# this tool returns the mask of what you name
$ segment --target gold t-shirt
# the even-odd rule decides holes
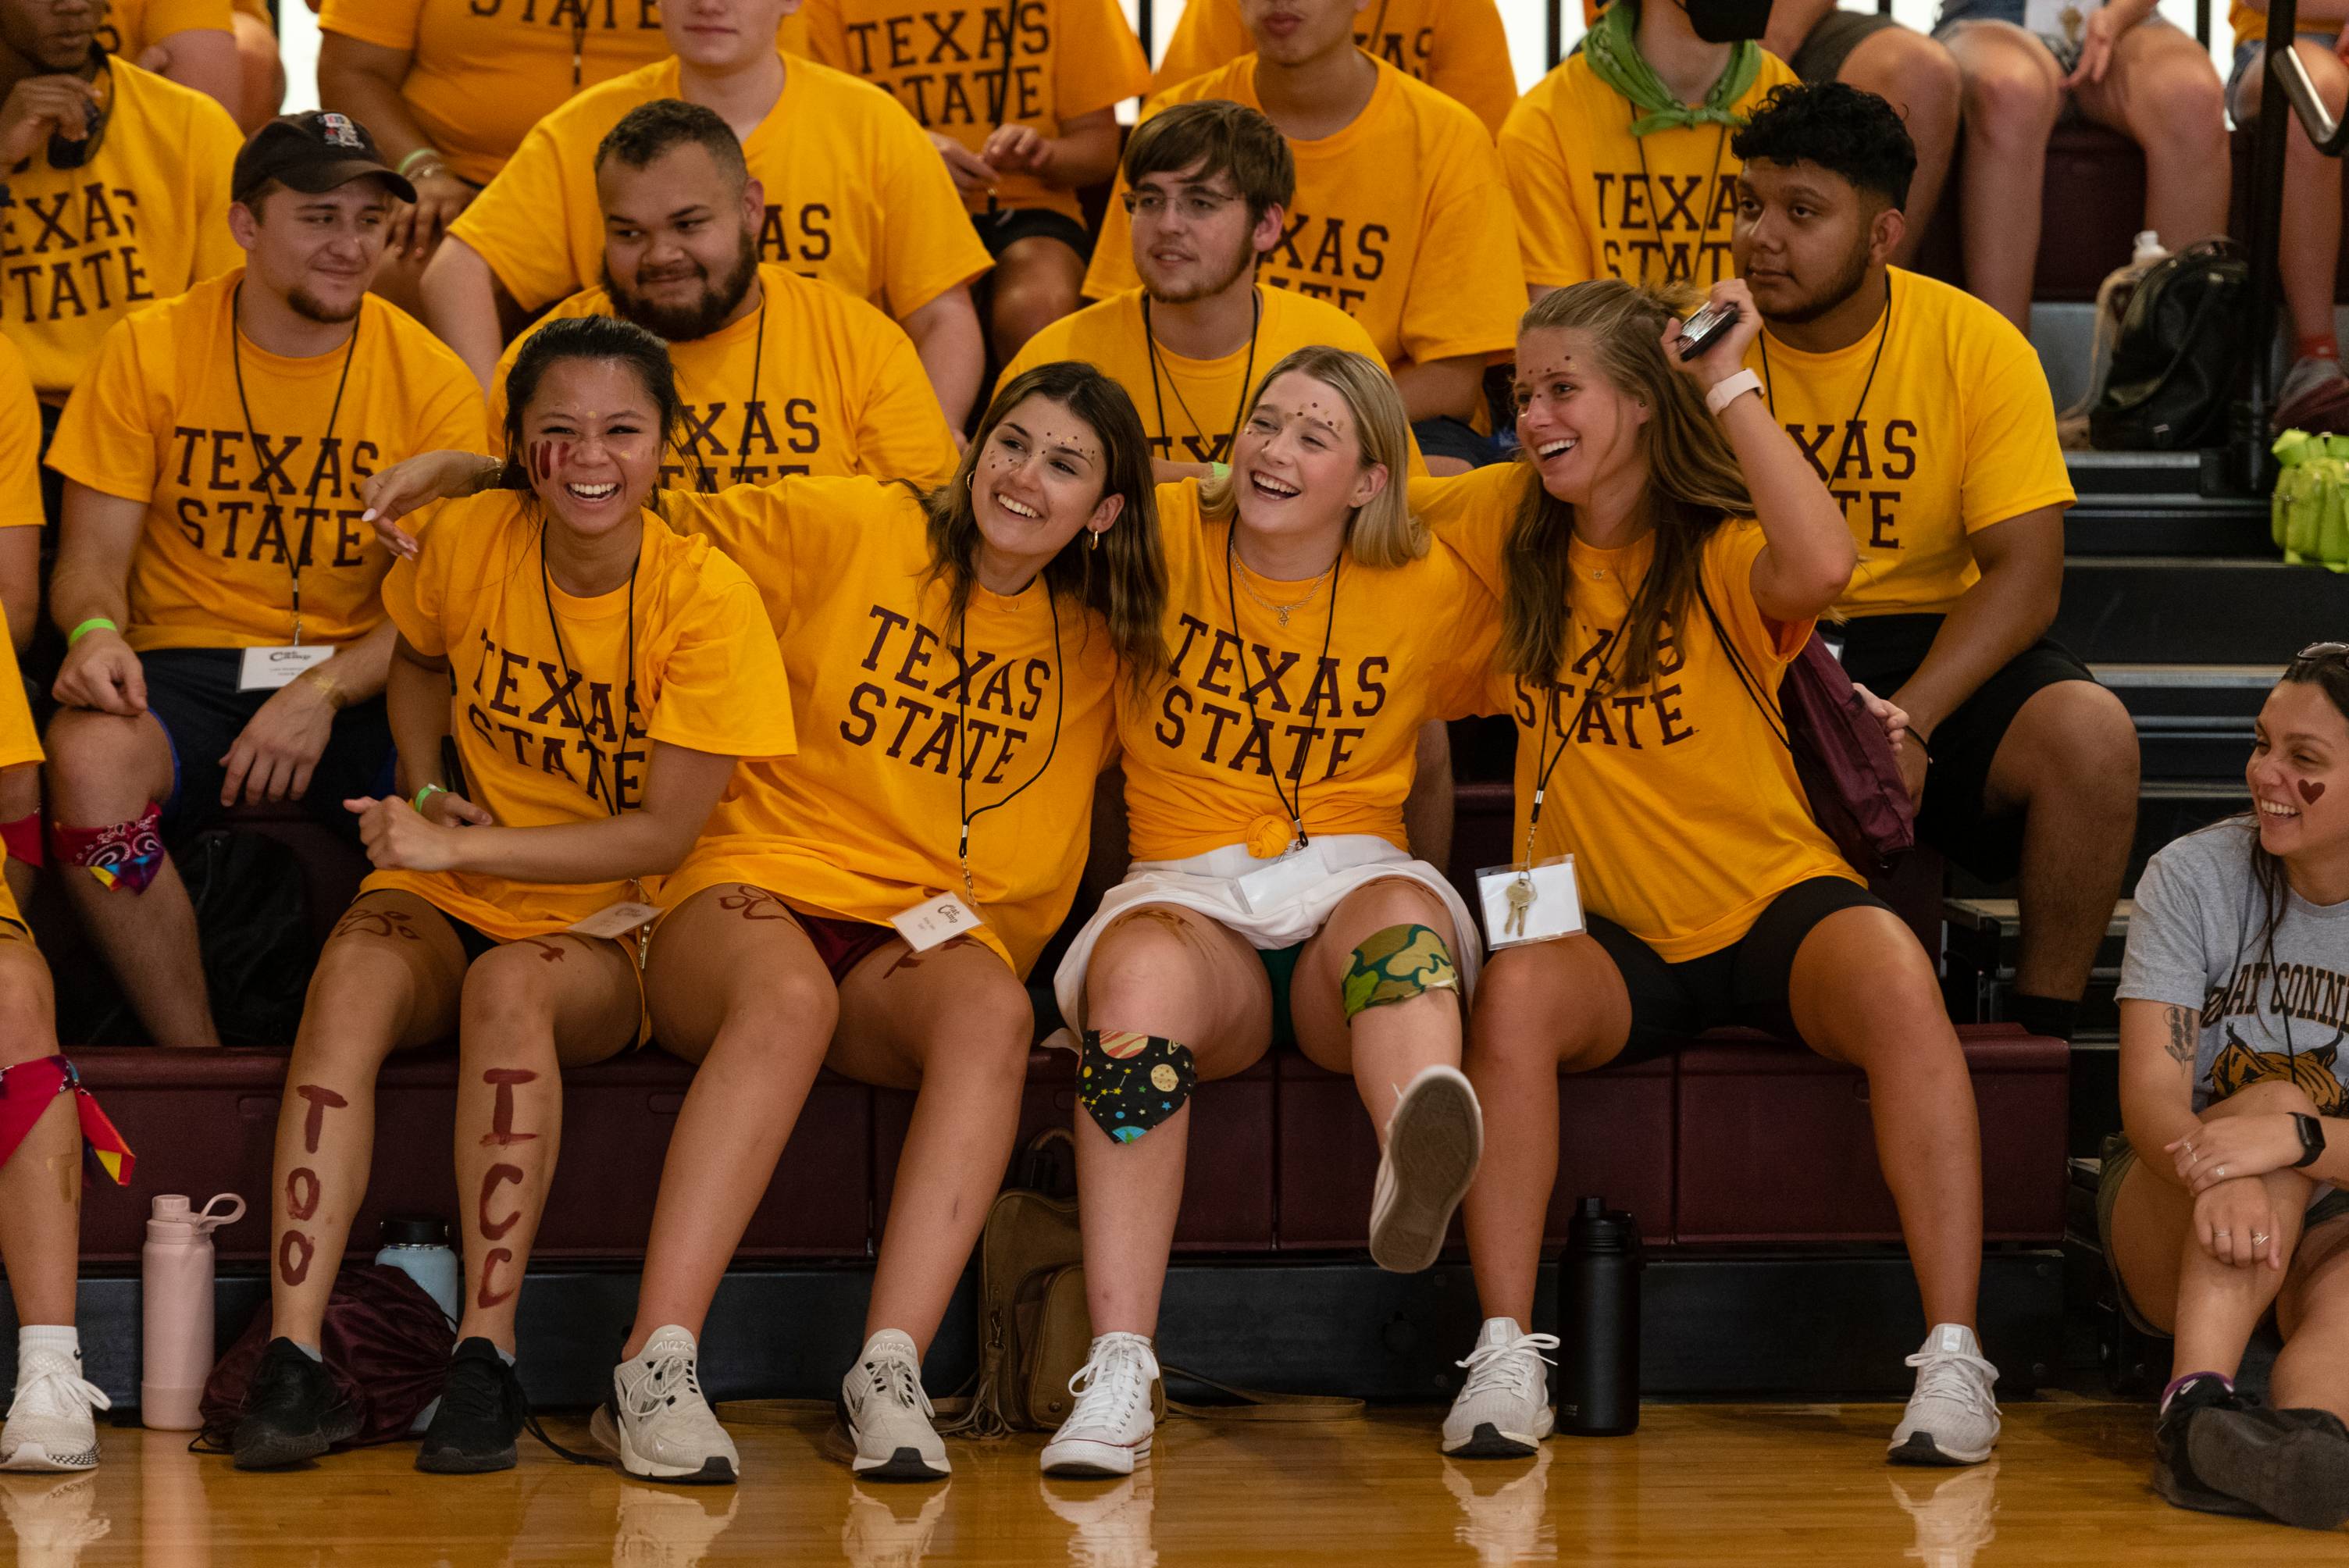
[[[105,19],[97,29],[98,40],[109,54],[136,62],[146,49],[178,32],[192,30],[231,31],[234,6],[230,0],[109,0]]]
[[[1578,54],[1549,73],[1517,102],[1501,129],[1499,149],[1516,212],[1526,280],[1536,287],[1557,287],[1603,276],[1651,284],[1687,283],[1704,289],[1734,271],[1731,252],[1740,162],[1730,150],[1731,128],[1709,124],[1665,129],[1635,139],[1629,129],[1640,111],[1598,77],[1584,57]],[[1797,80],[1786,65],[1764,52],[1755,81],[1733,108],[1741,116],[1751,116],[1773,88]]]
[[[2027,339],[1992,307],[1948,284],[1893,268],[1890,311],[1856,342],[1830,354],[1805,354],[1763,333],[1745,362],[1764,377],[1768,404],[1843,509],[1858,550],[1858,565],[1837,609],[1854,616],[1899,613],[1946,614],[1980,577],[1969,542],[1981,531],[2041,508],[2070,505],[2075,498],[2057,435],[2052,395],[2039,359]]]
[[[244,274],[240,267],[117,325],[61,418],[47,460],[54,469],[92,490],[146,504],[147,521],[129,570],[127,637],[133,648],[273,646],[293,641],[293,579],[299,560],[303,643],[341,645],[363,636],[383,618],[378,589],[391,560],[361,516],[360,481],[409,454],[443,449],[480,450],[487,444],[479,389],[461,362],[414,319],[374,294],[365,295],[353,340],[322,356],[287,360],[232,335],[232,300]],[[240,358],[251,415],[250,434],[235,377]]]
[[[45,756],[29,711],[5,617],[0,614],[0,769],[43,761]],[[25,924],[4,876],[0,874],[0,920]],[[0,849],[0,863],[6,860],[5,849]]]
[[[1285,850],[1292,836],[1289,808],[1299,805],[1308,835],[1375,835],[1408,850],[1402,808],[1414,777],[1418,729],[1425,721],[1479,711],[1499,622],[1492,595],[1440,541],[1423,558],[1398,568],[1369,568],[1345,554],[1335,573],[1310,583],[1266,580],[1232,555],[1226,589],[1228,524],[1205,521],[1195,480],[1156,490],[1169,580],[1164,634],[1174,667],[1141,697],[1121,686],[1117,703],[1133,859],[1181,860],[1242,842],[1267,859]],[[1285,624],[1272,606],[1290,606]]]
[[[952,624],[947,583],[933,578],[922,503],[904,485],[858,479],[791,479],[771,486],[667,499],[679,527],[709,535],[750,572],[781,633],[795,711],[815,717],[789,761],[746,763],[687,864],[658,886],[657,899],[670,907],[713,885],[743,882],[818,913],[878,923],[943,891],[964,893],[957,849],[962,810],[971,811],[970,869],[983,929],[974,934],[1023,978],[1072,903],[1084,868],[1095,779],[1115,753],[1112,691],[1120,675],[1105,625],[1077,601],[1050,602],[1041,580],[1006,598],[974,583],[963,625]]]
[[[1474,115],[1441,93],[1382,62],[1370,103],[1350,126],[1325,139],[1291,142],[1298,186],[1283,237],[1260,263],[1262,281],[1335,304],[1360,323],[1391,367],[1510,350],[1526,294],[1510,206],[1492,140]],[[1112,200],[1084,286],[1088,297],[1103,299],[1140,284],[1131,257],[1131,225],[1120,200]],[[1153,98],[1144,116],[1174,103],[1221,98],[1257,108],[1253,54]]]
[[[937,153],[919,126],[881,89],[812,61],[792,60],[775,107],[743,144],[751,172],[763,184],[767,209],[760,234],[760,257],[838,286],[901,322],[934,299],[986,271],[991,265]],[[482,256],[521,307],[533,312],[589,286],[601,277],[605,233],[594,170],[594,154],[604,135],[637,106],[679,96],[678,62],[673,57],[578,94],[533,127],[505,168],[455,222],[450,232]]]
[[[0,329],[16,344],[42,400],[59,406],[88,373],[101,339],[121,317],[241,263],[243,255],[227,229],[231,169],[243,139],[227,111],[212,98],[114,58],[99,77],[100,91],[112,93],[103,138],[91,160],[79,169],[56,170],[40,157],[8,175],[0,201]]]
[[[39,472],[42,435],[40,407],[21,356],[5,337],[0,337],[0,528],[44,526],[46,519],[41,498]]]
[[[451,667],[450,724],[467,796],[508,828],[595,821],[641,804],[653,741],[737,758],[787,756],[796,745],[779,646],[757,593],[740,569],[705,540],[680,538],[647,512],[634,583],[590,599],[569,595],[543,576],[539,506],[518,492],[499,490],[444,505],[423,533],[419,557],[399,562],[384,584],[383,603],[407,643],[425,656],[446,656]],[[376,871],[362,889],[403,888],[502,941],[559,931],[632,894],[626,882],[577,884],[527,883],[483,873]]]
[[[930,7],[905,0],[808,0],[802,12],[815,58],[885,88],[926,129],[950,136],[975,154],[998,127],[1016,122],[1054,137],[1068,121],[1149,91],[1149,70],[1142,47],[1117,0],[1025,0],[1016,6]],[[1050,186],[1023,172],[999,178],[993,192],[966,199],[971,211],[1044,209],[1081,219],[1075,191]]]
[[[668,346],[685,414],[679,449],[663,465],[661,484],[713,491],[736,484],[765,484],[792,475],[839,476],[864,473],[930,484],[945,480],[959,456],[916,351],[902,329],[871,305],[771,263],[759,269],[765,306],[706,337]],[[504,428],[506,377],[536,324],[506,348],[491,391],[492,430]],[[608,294],[599,287],[564,300],[541,320],[614,314]]]
[[[1778,894],[1812,877],[1858,878],[1811,817],[1789,751],[1738,677],[1705,611],[1693,601],[1667,632],[1655,678],[1636,691],[1599,677],[1620,662],[1611,648],[1654,552],[1652,533],[1626,547],[1607,551],[1571,542],[1571,628],[1555,687],[1525,681],[1495,666],[1489,672],[1485,710],[1509,713],[1517,731],[1512,853],[1526,844],[1537,782],[1548,771],[1533,853],[1537,861],[1572,852],[1583,908],[1619,925],[1671,964],[1699,957],[1739,941]],[[1765,542],[1758,523],[1732,520],[1708,536],[1699,569],[1705,593],[1761,690],[1774,697],[1785,667],[1812,633],[1813,623],[1776,624],[1763,614],[1751,591],[1751,571]],[[1515,463],[1413,484],[1413,502],[1496,595],[1505,592],[1501,552],[1532,470]]]
[[[1431,86],[1470,108],[1494,135],[1516,98],[1515,73],[1502,17],[1495,0],[1376,0],[1355,16],[1357,46]],[[1154,90],[1163,90],[1253,52],[1255,45],[1236,0],[1188,0],[1152,80]]]

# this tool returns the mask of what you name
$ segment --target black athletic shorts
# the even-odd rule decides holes
[[[1865,39],[1884,29],[1900,26],[1889,15],[1837,8],[1828,12],[1801,41],[1786,63],[1803,82],[1814,85],[1836,80],[1851,53]]]
[[[197,831],[218,817],[225,770],[220,760],[272,692],[237,690],[241,649],[154,649],[140,654],[150,710],[162,726],[173,758],[173,785],[162,807],[161,825],[168,840]],[[356,842],[357,819],[342,804],[347,798],[383,795],[392,789],[395,758],[383,700],[379,697],[345,707],[336,717],[328,743],[302,801],[310,817]]]
[[[1506,455],[1494,438],[1478,433],[1468,422],[1451,416],[1436,416],[1413,423],[1412,430],[1424,458],[1454,458],[1475,469],[1503,461]]]
[[[1595,914],[1587,917],[1588,931],[1616,965],[1630,996],[1631,1018],[1629,1038],[1617,1061],[1636,1062],[1651,1058],[1692,1036],[1714,1027],[1739,1026],[1764,1030],[1791,1042],[1801,1042],[1789,1008],[1791,966],[1804,940],[1826,917],[1845,908],[1887,906],[1862,884],[1837,877],[1818,877],[1797,883],[1775,898],[1744,937],[1724,948],[1682,963],[1670,963],[1619,925]]]
[[[2021,861],[2023,820],[2019,811],[1993,817],[1985,808],[1987,780],[1997,748],[2023,706],[2040,690],[2065,681],[2095,682],[2091,671],[2064,646],[2044,636],[1996,672],[1935,729],[1927,747],[1930,758],[1917,827],[1920,839],[1984,882],[2004,882],[2017,873]],[[1840,637],[1843,667],[1854,681],[1888,698],[1915,674],[1945,619],[1934,614],[1860,617],[1837,627],[1821,626],[1831,644]]]
[[[1094,241],[1081,222],[1051,209],[1006,209],[996,211],[973,214],[971,222],[990,256],[999,259],[1006,249],[1020,240],[1040,237],[1058,240],[1089,262]]]

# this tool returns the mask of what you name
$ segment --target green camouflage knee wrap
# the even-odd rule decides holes
[[[1432,929],[1419,923],[1387,927],[1371,934],[1355,950],[1342,983],[1344,1008],[1349,1020],[1369,1007],[1407,1000],[1435,989],[1459,991],[1459,974],[1443,939]]]

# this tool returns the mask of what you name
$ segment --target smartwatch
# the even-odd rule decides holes
[[[2295,1169],[2309,1166],[2321,1157],[2326,1147],[2326,1140],[2321,1119],[2312,1115],[2293,1113],[2293,1119],[2303,1150],[2302,1157],[2292,1164]]]

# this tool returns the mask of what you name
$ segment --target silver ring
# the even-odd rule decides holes
[[[2266,1234],[2253,1232],[2251,1238],[2255,1245],[2265,1245],[2271,1238]]]
[[[2214,1177],[2223,1179],[2226,1175],[2226,1168],[2223,1164],[2214,1168]]]
[[[2214,1233],[2214,1239],[2231,1239],[2231,1231],[2220,1230]]]

